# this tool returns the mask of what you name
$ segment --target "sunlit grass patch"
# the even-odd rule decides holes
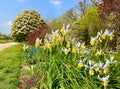
[[[17,89],[19,81],[18,79],[18,75],[20,71],[20,61],[21,57],[20,59],[21,52],[20,54],[21,47],[20,45],[16,45],[5,49],[1,51],[0,52],[0,89]]]

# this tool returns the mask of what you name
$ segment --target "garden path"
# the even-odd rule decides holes
[[[0,51],[11,46],[18,44],[19,43],[13,42],[10,43],[0,44]]]

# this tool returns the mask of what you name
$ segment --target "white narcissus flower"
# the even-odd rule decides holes
[[[96,40],[97,40],[97,37],[91,37],[90,45],[91,43],[92,47],[94,45]]]
[[[65,55],[68,55],[69,51],[70,53],[70,48],[68,48],[68,49],[64,47],[62,50],[63,52],[64,50]]]
[[[100,61],[98,65],[100,69],[101,68],[102,69],[104,74],[107,74],[108,72],[108,65],[110,64],[107,63],[103,65],[102,61],[101,63]],[[98,71],[101,72],[101,70]]]
[[[35,48],[38,48],[41,43],[42,43],[42,39],[37,38],[35,44]]]
[[[52,34],[51,35],[53,39],[56,39],[57,38],[59,34],[59,30],[55,30],[57,31],[52,31]]]
[[[70,41],[67,41],[66,48],[70,48],[71,44],[70,45]]]
[[[78,66],[77,67],[79,68],[83,67],[86,60],[86,58],[82,59],[80,58],[78,61]]]
[[[98,50],[97,48],[97,53],[96,51],[95,56],[98,56],[103,54],[103,51],[102,50]]]
[[[108,36],[113,36],[114,30],[111,32],[109,32]]]
[[[104,35],[108,36],[109,32],[107,28],[103,34]]]
[[[84,65],[85,67],[90,69],[89,72],[90,75],[94,75],[94,68],[97,67],[98,64],[94,64],[93,61],[89,60],[88,63],[88,65]]]
[[[108,81],[109,83],[108,79],[109,81],[109,75],[105,77],[100,78],[100,75],[98,75],[98,79],[102,81],[103,83],[104,88],[106,88],[108,85]]]
[[[63,26],[61,30],[60,31],[62,35],[66,35],[71,29],[69,29],[70,25],[68,25],[65,27],[64,23]]]
[[[23,48],[24,51],[29,48],[29,46],[25,44],[24,43]]]
[[[111,36],[109,37],[113,36],[114,30],[111,32],[107,31],[109,30],[107,28],[103,34],[103,36]]]
[[[110,60],[106,59],[105,59],[108,64],[116,63],[117,61],[118,60],[114,60],[114,56],[111,56],[110,54]]]
[[[85,47],[85,43],[84,41],[81,45],[81,48],[84,49]]]
[[[95,63],[91,60],[89,60],[88,63],[89,64],[84,66],[87,68],[94,69],[96,67],[97,67],[98,64],[93,64]]]

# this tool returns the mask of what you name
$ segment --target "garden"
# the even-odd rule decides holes
[[[18,43],[17,44],[8,48],[4,49],[0,51],[0,89],[120,89],[120,34],[119,36],[120,30],[120,11],[119,13],[120,7],[120,2],[117,0],[100,0],[103,2],[91,0],[92,5],[81,1],[77,4],[80,6],[71,9],[61,16],[49,22],[44,21],[41,15],[37,11],[33,10],[25,10],[18,15],[14,20],[11,27],[11,31],[10,36],[5,36],[1,34],[2,40],[0,43],[6,43],[14,41]],[[80,15],[77,11],[81,11]]]

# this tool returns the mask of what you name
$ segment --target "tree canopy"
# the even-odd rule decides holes
[[[11,35],[15,41],[24,41],[26,38],[28,32],[33,32],[35,30],[39,30],[39,29],[44,22],[42,18],[39,13],[34,10],[25,10],[19,14],[14,20],[12,24],[11,31]]]

